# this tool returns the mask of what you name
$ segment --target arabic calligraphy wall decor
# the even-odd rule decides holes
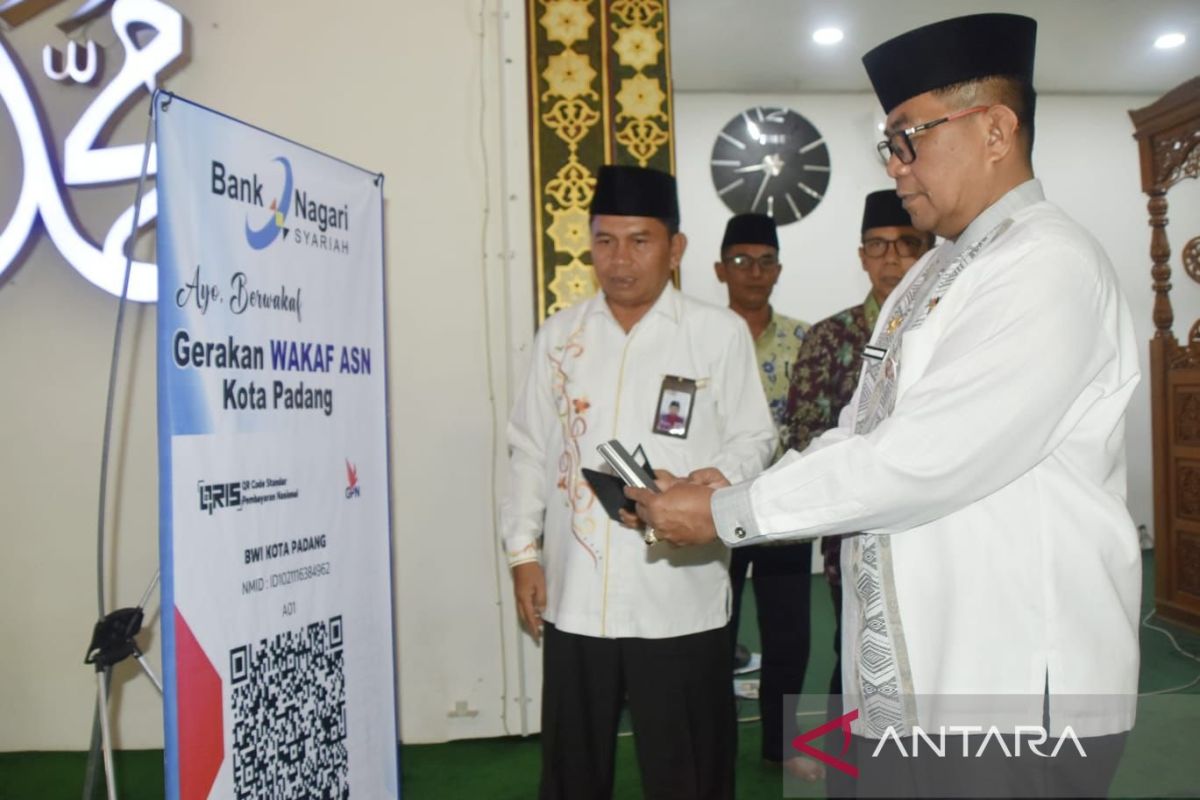
[[[6,34],[0,31],[0,100],[17,135],[21,164],[21,182],[14,206],[0,208],[0,280],[4,279],[41,226],[67,262],[90,282],[112,294],[120,295],[134,210],[127,206],[96,241],[79,222],[68,189],[136,181],[140,174],[144,144],[106,145],[106,133],[139,99],[153,92],[161,75],[182,58],[184,21],[180,13],[160,0],[87,0],[58,27],[65,32],[77,30],[80,23],[108,12],[114,34],[123,52],[111,61],[120,65],[61,141],[61,152],[46,123],[45,105],[29,75],[37,68],[56,84],[88,86],[102,79],[103,49],[90,37],[85,42],[72,37],[42,47],[40,64],[22,64]],[[157,295],[156,265],[135,259],[131,265],[129,299],[153,303]],[[0,4],[0,18],[13,27],[57,3],[44,0],[9,0]],[[137,219],[139,229],[145,229],[157,217],[157,193],[151,188],[143,194]],[[156,158],[151,145],[148,175],[156,173]]]

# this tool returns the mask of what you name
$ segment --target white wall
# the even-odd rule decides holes
[[[856,257],[863,201],[867,192],[892,186],[874,151],[882,115],[872,95],[757,96],[693,93],[676,95],[677,167],[682,206],[682,228],[690,239],[683,272],[684,290],[713,302],[726,303],[725,289],[716,281],[711,265],[716,258],[728,212],[711,183],[709,160],[717,132],[740,111],[757,105],[788,106],[805,116],[822,132],[830,152],[832,175],[826,196],[809,217],[780,229],[783,270],[772,304],[783,313],[813,322],[863,300],[870,287]],[[1033,165],[1049,196],[1095,235],[1105,247],[1116,268],[1133,313],[1139,340],[1147,343],[1152,334],[1148,213],[1141,190],[1138,155],[1127,110],[1153,103],[1154,96],[1045,96],[1039,97]],[[1171,217],[1175,225],[1173,266],[1176,333],[1182,338],[1200,313],[1200,287],[1183,275],[1178,255],[1187,237],[1200,233],[1195,223],[1200,219],[1200,187],[1184,185],[1171,194]],[[1129,506],[1135,522],[1153,530],[1153,504],[1150,463],[1148,391],[1144,380],[1131,405],[1128,422]],[[1141,349],[1143,375],[1148,375],[1145,345]]]
[[[507,574],[497,567],[493,534],[495,497],[503,487],[503,421],[532,333],[523,4],[514,0],[364,0],[343,4],[304,0],[176,0],[189,23],[191,63],[166,84],[185,96],[385,174],[394,557],[402,738],[416,742],[521,732],[519,690],[522,674],[536,696],[539,655],[514,628]],[[7,649],[0,663],[0,750],[84,749],[90,732],[94,681],[81,659],[96,611],[94,567],[96,490],[104,396],[116,303],[73,271],[42,236],[19,268],[0,284],[0,542],[1,637]],[[1041,106],[1037,165],[1050,193],[1104,240],[1124,279],[1144,339],[1148,334],[1148,237],[1126,110],[1150,98],[1047,98]],[[784,230],[779,308],[812,321],[861,299],[868,288],[853,259],[863,193],[888,184],[873,158],[875,105],[858,95],[777,98],[807,115],[827,135],[835,169],[828,197],[811,219]],[[110,605],[135,603],[158,564],[153,308],[131,309],[117,419],[110,505]],[[707,157],[715,131],[752,97],[677,96],[678,157],[685,229],[693,242],[685,264],[684,289],[715,301],[724,301],[710,269],[726,216],[708,180]],[[56,136],[64,135],[95,91],[58,86],[38,77],[41,45],[63,41],[55,26],[66,5],[3,35],[30,68]],[[118,746],[161,747],[161,706],[148,682],[122,667],[116,689]],[[80,217],[95,238],[132,199],[133,186],[71,192]],[[1149,522],[1145,404],[1139,400],[1132,423],[1131,502],[1137,520]],[[20,171],[15,137],[6,115],[0,112],[0,225],[13,207]],[[115,143],[140,142],[145,130],[144,101],[115,129]],[[158,669],[156,600],[147,640],[149,661]],[[1200,305],[1193,286],[1177,316],[1193,320]],[[98,22],[92,33],[102,44],[115,41]],[[109,75],[119,62],[120,47],[110,45]],[[529,703],[528,722],[536,729],[537,702]]]
[[[402,738],[413,742],[519,732],[517,654],[507,575],[496,570],[491,509],[507,406],[511,334],[528,341],[533,313],[528,269],[516,270],[511,298],[501,248],[510,247],[528,265],[528,235],[506,245],[503,224],[528,232],[525,126],[523,3],[505,25],[514,60],[501,66],[499,0],[320,2],[316,0],[174,0],[189,24],[191,62],[165,84],[174,92],[385,174],[393,517]],[[0,559],[0,634],[6,653],[0,664],[0,750],[85,749],[90,735],[95,682],[81,660],[97,610],[95,583],[95,520],[101,431],[116,300],[84,281],[41,235],[24,261],[0,287],[0,523],[5,551]],[[153,307],[131,308],[114,448],[110,606],[135,604],[157,566],[157,484]],[[75,8],[66,3],[5,34],[47,104],[46,115],[60,141],[96,90],[55,84],[41,76],[41,45],[64,41],[55,24]],[[114,692],[119,747],[161,747],[161,704],[149,683],[122,666]],[[132,199],[133,184],[71,193],[85,226],[95,238]],[[0,114],[0,226],[13,208],[21,177],[18,147],[7,114]],[[121,49],[106,18],[91,26],[91,36],[106,46],[106,82],[121,63]],[[146,121],[144,99],[116,129],[115,143],[142,142]],[[157,597],[147,639],[149,661],[159,670]],[[501,134],[501,81],[515,114]],[[448,716],[460,700],[468,714]],[[500,194],[507,173],[513,176],[508,194]],[[502,156],[502,145],[515,153],[511,165]]]

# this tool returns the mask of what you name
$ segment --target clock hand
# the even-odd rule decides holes
[[[778,176],[782,170],[784,163],[783,158],[777,153],[765,155],[760,163],[741,167],[733,170],[734,173],[745,173],[767,171],[773,176]]]
[[[763,174],[763,178],[753,202],[750,207],[750,211],[754,211],[762,197],[764,191],[769,181],[772,176],[770,172]]]

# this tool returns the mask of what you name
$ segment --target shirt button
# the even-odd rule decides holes
[[[739,526],[734,529],[734,534],[737,538],[741,539],[745,538],[746,532],[744,528]]]

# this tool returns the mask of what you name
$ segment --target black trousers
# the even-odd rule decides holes
[[[546,623],[543,648],[542,765],[539,797],[545,800],[607,800],[612,797],[616,737],[622,704],[628,700],[644,797],[651,800],[729,800],[734,797],[735,716],[726,628],[664,639],[608,639],[565,633]]]
[[[841,639],[843,592],[841,585],[829,585],[834,614],[835,626],[833,638],[833,647],[835,655],[835,659],[830,682],[829,695],[834,696],[840,696],[842,692],[841,659]]]
[[[762,724],[762,757],[776,762],[793,753],[789,743],[797,734],[795,696],[802,692],[810,648],[810,627],[812,542],[788,545],[762,545],[732,549],[730,569],[733,596],[732,615],[730,625],[730,648],[736,646],[738,622],[740,618],[741,598],[749,566],[753,563],[753,581],[762,647],[762,662],[759,701]]]

